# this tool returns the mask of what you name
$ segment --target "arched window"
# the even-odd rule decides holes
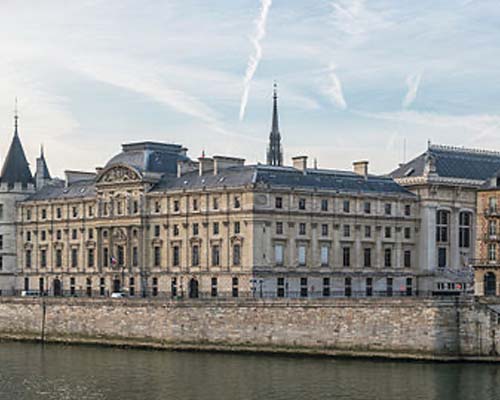
[[[448,242],[448,236],[449,218],[450,212],[443,210],[438,210],[436,217],[436,242],[441,243]]]
[[[472,213],[463,211],[459,215],[459,248],[470,248],[471,236]]]

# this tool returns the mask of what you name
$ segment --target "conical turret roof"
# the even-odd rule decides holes
[[[14,135],[2,168],[0,180],[1,182],[10,184],[21,183],[25,185],[33,183],[33,179],[26,156],[21,143],[18,133],[17,114],[15,120],[15,126]]]

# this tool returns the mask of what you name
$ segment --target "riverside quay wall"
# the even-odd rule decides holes
[[[213,301],[192,300],[172,301],[64,298],[0,298],[0,339],[41,340],[51,342],[88,343],[189,350],[248,351],[303,353],[332,355],[454,360],[469,359],[500,361],[500,331],[499,316],[494,307],[472,299],[389,299],[255,300]]]

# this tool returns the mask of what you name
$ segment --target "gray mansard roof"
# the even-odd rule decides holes
[[[429,145],[427,151],[391,172],[390,176],[396,179],[415,177],[420,177],[426,175],[426,165],[432,164],[433,173],[439,177],[464,179],[478,181],[483,181],[494,175],[500,168],[500,152],[470,149],[456,147],[436,145]]]
[[[96,195],[95,184],[95,180],[84,180],[76,182],[67,187],[66,186],[63,181],[55,180],[44,186],[38,191],[27,198],[26,201],[41,200],[46,200],[65,199],[76,198],[93,197]]]
[[[186,149],[179,145],[153,142],[140,142],[122,145],[122,152],[115,156],[106,164],[105,168],[120,164],[128,165],[141,172],[170,173],[175,174],[177,170],[177,162],[181,160],[186,161],[190,159],[185,155]]]
[[[152,191],[164,191],[184,189],[189,190],[207,188],[240,187],[253,184],[259,184],[268,185],[274,188],[290,188],[312,190],[329,190],[341,193],[349,193],[380,194],[413,196],[414,195],[398,184],[391,177],[369,175],[366,179],[356,173],[343,171],[309,169],[304,173],[296,168],[262,165],[243,166],[231,167],[222,170],[216,175],[211,172],[200,176],[198,172],[190,172],[178,178],[166,176],[154,187]]]

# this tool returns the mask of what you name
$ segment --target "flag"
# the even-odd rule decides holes
[[[117,264],[117,259],[113,256],[111,256],[110,261],[113,266]]]

